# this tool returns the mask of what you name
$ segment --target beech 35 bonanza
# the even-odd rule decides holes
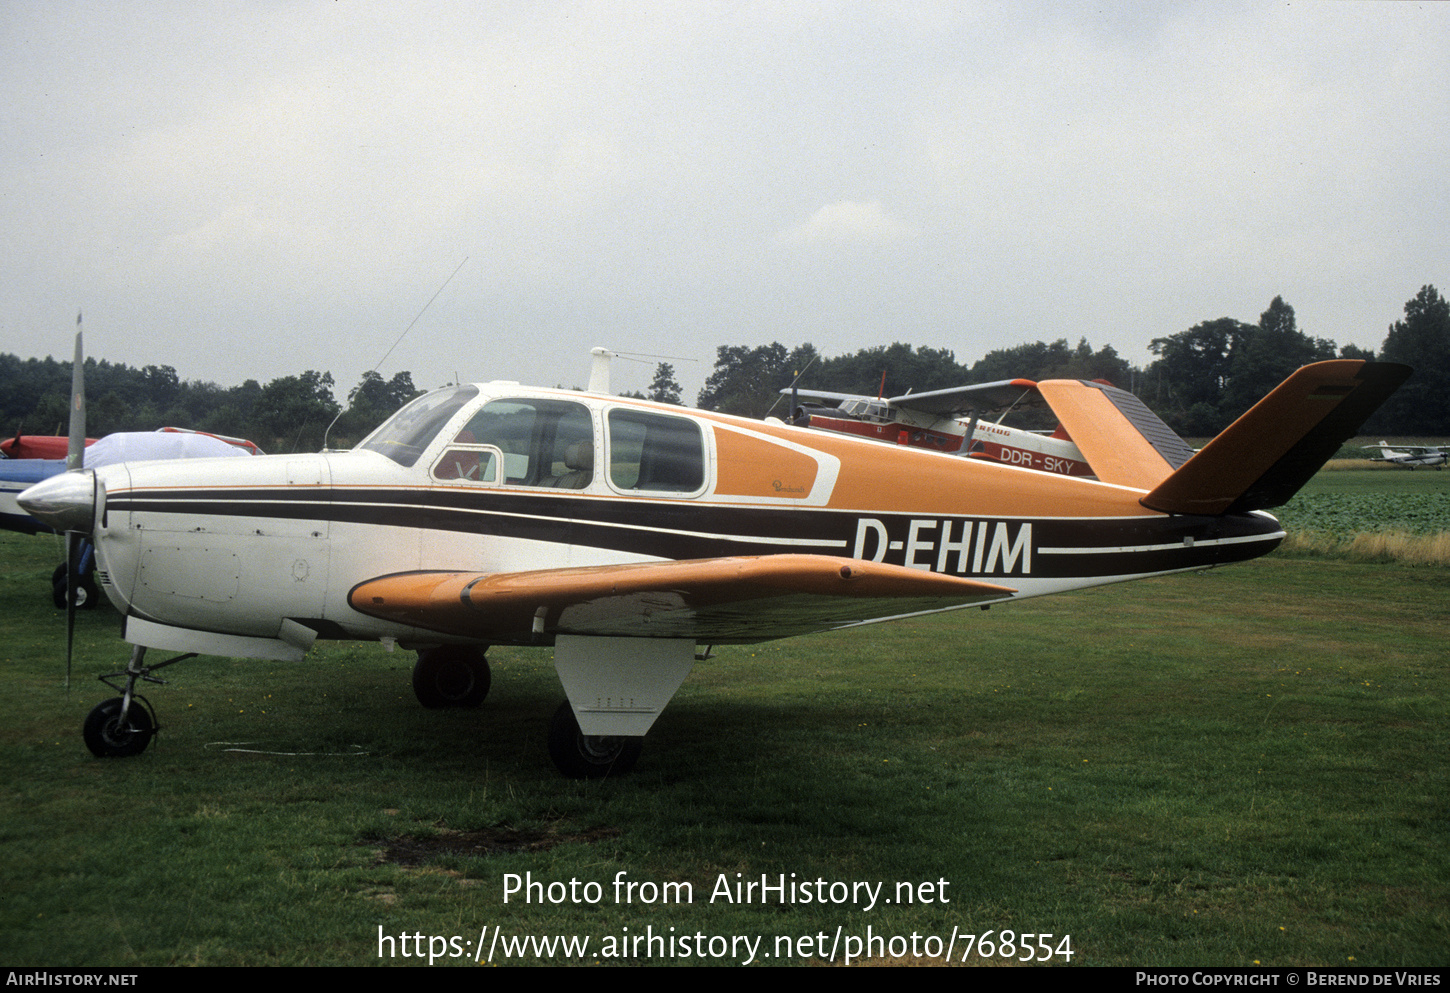
[[[1033,380],[1015,379],[884,398],[806,390],[781,390],[792,395],[793,423],[817,429],[840,432],[884,442],[924,448],[1067,475],[1092,476],[1091,467],[1062,425],[1049,434],[1026,430],[1001,423],[1009,411],[1045,406],[1044,398]],[[997,421],[983,420],[983,414],[1001,413]],[[806,398],[807,404],[799,405],[795,397]]]
[[[134,646],[118,696],[99,705],[85,721],[85,740],[96,755],[132,755],[146,748],[157,722],[135,683],[194,653],[300,661],[316,638],[373,640],[418,650],[413,689],[424,706],[477,705],[489,690],[488,645],[552,645],[566,697],[549,727],[549,752],[563,774],[582,778],[624,772],[639,756],[642,738],[708,645],[751,643],[894,618],[996,603],[1250,559],[1272,550],[1285,535],[1266,509],[1285,502],[1410,372],[1402,366],[1338,359],[1302,368],[1197,454],[1130,393],[1083,381],[1047,381],[1037,386],[1095,471],[1093,480],[608,395],[592,378],[590,392],[536,389],[498,382],[444,388],[411,402],[351,451],[107,467],[69,472],[34,486],[20,498],[29,513],[95,541],[102,588],[124,617],[123,637]],[[148,665],[148,649],[188,653]]]

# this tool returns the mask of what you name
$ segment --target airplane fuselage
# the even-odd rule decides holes
[[[973,422],[951,418],[937,418],[888,407],[892,414],[888,417],[843,417],[811,412],[808,425],[812,428],[857,436],[871,440],[950,453],[959,453],[967,430],[972,430],[972,457],[1056,474],[1087,477],[1094,472],[1072,441],[987,421]]]
[[[1419,465],[1432,466],[1443,466],[1450,457],[1442,452],[1436,453],[1434,452],[1415,454],[1387,451],[1382,459],[1376,460],[1412,467]]]
[[[1262,513],[1209,517],[1159,514],[1138,504],[1141,490],[913,449],[867,443],[848,437],[611,397],[488,384],[459,388],[425,439],[415,430],[402,442],[384,436],[349,452],[114,466],[96,470],[102,490],[95,531],[101,586],[127,618],[127,640],[164,648],[296,658],[315,638],[392,639],[412,646],[467,640],[363,613],[349,599],[355,587],[378,576],[432,570],[504,574],[546,569],[788,553],[829,555],[981,580],[1010,588],[1014,599],[1251,558],[1271,550],[1284,537],[1273,517]],[[489,631],[488,642],[548,643],[549,637],[519,627]],[[743,626],[731,640],[747,643],[781,635],[778,630]]]

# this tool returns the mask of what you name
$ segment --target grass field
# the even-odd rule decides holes
[[[133,760],[94,760],[79,740],[86,711],[109,694],[93,677],[124,665],[110,607],[81,615],[74,685],[62,689],[63,617],[49,607],[50,539],[0,538],[0,620],[5,636],[3,679],[13,710],[0,735],[6,786],[0,805],[0,948],[7,965],[219,965],[408,963],[471,964],[478,938],[588,937],[587,949],[492,947],[493,963],[820,962],[823,954],[926,963],[947,953],[970,964],[1006,964],[1026,956],[1068,965],[1426,965],[1450,961],[1446,650],[1450,571],[1287,557],[1002,607],[719,652],[697,668],[651,733],[636,773],[618,781],[578,783],[557,778],[544,747],[544,725],[562,695],[545,650],[494,650],[494,693],[478,712],[424,711],[408,687],[413,655],[366,645],[325,645],[301,665],[205,659],[167,669],[170,686],[148,688],[164,729],[149,751]],[[762,880],[884,885],[869,910],[862,889],[844,901],[723,900],[716,887]],[[509,875],[556,887],[504,898]]]
[[[1450,567],[1450,474],[1427,467],[1415,470],[1361,462],[1347,462],[1340,470],[1319,472],[1287,505],[1275,511],[1290,535],[1281,554],[1339,558],[1354,561],[1388,561],[1439,568]],[[1354,471],[1365,465],[1374,466],[1373,471]]]

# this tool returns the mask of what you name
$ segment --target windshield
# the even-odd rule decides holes
[[[375,451],[406,467],[413,466],[444,425],[465,405],[479,394],[474,386],[456,386],[435,391],[416,399],[402,408],[359,444],[358,449]]]

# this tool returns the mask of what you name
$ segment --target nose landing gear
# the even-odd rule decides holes
[[[141,753],[149,744],[156,731],[156,724],[151,706],[145,697],[134,696],[128,708],[124,697],[111,698],[96,706],[87,717],[83,729],[83,738],[90,751],[97,757],[127,757]]]
[[[195,657],[196,653],[188,653],[151,666],[143,665],[146,648],[134,645],[127,668],[120,672],[103,675],[98,679],[122,694],[96,706],[87,717],[83,727],[83,738],[90,751],[98,758],[134,756],[144,751],[159,728],[155,713],[148,700],[134,692],[137,679],[164,685],[164,680],[151,675],[152,671]],[[126,676],[124,687],[113,681]]]

